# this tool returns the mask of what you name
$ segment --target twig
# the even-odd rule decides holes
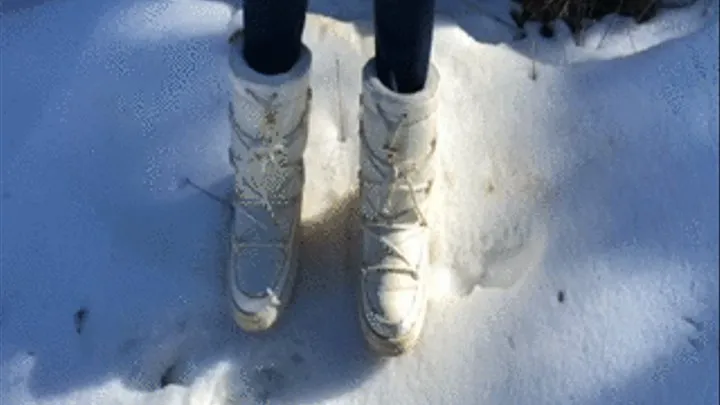
[[[531,71],[530,76],[529,76],[531,80],[536,81],[538,74],[537,76],[536,59],[535,61],[536,55],[536,41],[533,39],[531,39],[532,48],[531,53]]]
[[[216,201],[224,206],[228,208],[232,208],[231,202],[214,194],[208,190],[202,187],[195,183],[189,178],[185,178],[185,184],[189,185],[202,193],[208,197]]]
[[[596,51],[600,49],[605,39],[614,25],[617,19],[616,15],[622,8],[625,0],[621,0],[615,12],[611,17],[612,19],[608,25],[607,29],[601,38],[596,47]]]
[[[345,142],[347,138],[345,129],[344,108],[341,85],[340,60],[336,57],[335,61],[337,90],[338,103],[339,131],[338,138],[340,142]]]
[[[617,19],[615,15],[612,15],[611,18],[612,18],[606,30],[598,43],[595,50],[599,50],[602,46],[603,43],[610,31],[613,27]]]
[[[646,16],[646,14],[650,11],[651,7],[656,6],[656,4],[657,0],[653,0],[649,2],[648,3],[644,8],[642,12],[640,13],[638,17],[641,18],[647,17]],[[655,9],[655,13],[657,13],[657,9]]]
[[[584,41],[584,35],[583,37],[584,32],[582,28],[582,27],[575,32],[571,34],[573,40],[576,46],[581,47],[583,47],[585,42]]]
[[[634,52],[637,52],[638,50],[632,35],[630,28],[628,28],[627,33],[628,38],[631,46]]]
[[[74,315],[74,320],[76,332],[77,334],[81,334],[85,325],[85,321],[87,320],[88,310],[85,308],[80,308]]]

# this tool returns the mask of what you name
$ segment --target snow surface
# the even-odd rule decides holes
[[[229,211],[222,201],[230,191],[228,99],[225,28],[234,10],[229,4],[199,0],[3,0],[0,4],[2,215],[0,330],[0,402],[4,404],[446,404],[668,404],[715,404],[718,400],[718,4],[701,1],[688,9],[662,13],[654,22],[638,27],[625,18],[609,17],[575,41],[562,26],[556,39],[541,39],[534,29],[517,41],[507,26],[488,16],[507,4],[449,1],[440,3],[433,57],[441,72],[442,226],[438,226],[435,294],[423,340],[413,354],[390,360],[377,360],[365,349],[357,320],[355,302],[356,224],[357,114],[360,68],[372,51],[369,2],[314,1],[304,37],[315,53],[312,82],[315,93],[309,145],[302,272],[296,298],[277,330],[251,337],[232,327],[223,285]]]

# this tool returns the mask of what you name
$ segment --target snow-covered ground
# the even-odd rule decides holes
[[[365,349],[356,316],[354,290],[357,237],[354,213],[358,144],[356,129],[360,68],[373,49],[368,2],[313,1],[305,37],[314,52],[314,104],[309,145],[302,274],[295,301],[276,330],[261,336],[247,336],[232,326],[223,285],[229,210],[198,186],[223,199],[229,188],[225,27],[233,11],[228,4],[199,0],[4,0],[0,3],[1,201],[0,402],[4,405],[49,404],[462,404],[515,405],[716,404],[718,400],[718,6],[701,1],[688,9],[662,13],[654,22],[638,27],[626,19],[610,17],[588,31],[578,47],[562,26],[556,39],[541,39],[533,29],[525,39],[515,41],[508,28],[481,13],[506,7],[501,2],[477,7],[468,0],[441,2],[433,57],[442,74],[441,134],[444,234],[437,242],[437,286],[423,341],[411,355],[381,362]]]

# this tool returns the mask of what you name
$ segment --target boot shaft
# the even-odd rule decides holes
[[[423,213],[426,209],[427,199],[435,177],[436,166],[436,122],[438,75],[435,67],[431,65],[426,88],[419,92],[411,94],[399,94],[385,87],[377,77],[374,63],[371,59],[363,70],[363,93],[361,97],[361,123],[360,127],[361,149],[360,177],[362,184],[362,212],[371,221],[391,221],[396,224],[412,224],[423,221]]]
[[[236,197],[246,203],[275,204],[287,203],[301,194],[304,183],[303,153],[307,144],[307,131],[309,111],[311,103],[311,92],[309,88],[309,73],[311,65],[311,53],[304,46],[299,60],[289,72],[272,76],[260,74],[249,67],[242,55],[242,39],[234,42],[230,57],[232,98],[229,108],[229,118],[233,129],[230,150],[230,159],[236,170]]]

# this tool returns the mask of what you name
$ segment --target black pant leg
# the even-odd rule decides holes
[[[429,68],[434,22],[434,14],[435,0],[374,0],[375,52],[377,73],[381,82],[390,89],[400,93],[413,93],[423,89],[427,78]]]
[[[308,4],[308,0],[244,0],[243,8],[244,30],[244,42],[243,55],[249,66],[260,73],[271,75],[284,73],[290,70],[299,59],[301,48],[301,39],[305,21]]]

